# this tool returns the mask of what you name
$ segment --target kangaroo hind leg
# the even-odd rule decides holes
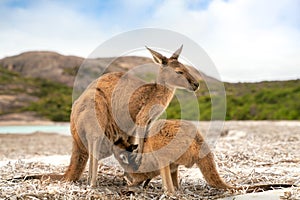
[[[71,158],[70,163],[68,168],[63,176],[63,179],[69,181],[78,181],[85,168],[86,164],[88,160],[88,152],[81,143],[79,139],[73,141],[73,146]]]

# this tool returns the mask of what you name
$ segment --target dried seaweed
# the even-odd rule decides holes
[[[181,189],[172,195],[165,194],[162,190],[161,179],[158,177],[152,180],[147,188],[137,187],[128,187],[123,179],[123,172],[121,167],[117,165],[109,163],[105,163],[99,167],[97,183],[97,187],[93,188],[87,186],[87,172],[84,173],[80,181],[73,183],[49,180],[20,180],[16,182],[6,181],[10,178],[27,175],[49,173],[63,173],[67,165],[53,165],[40,162],[28,162],[22,159],[15,162],[8,162],[4,165],[0,166],[0,199],[155,199],[159,200],[166,199],[217,199],[246,193],[247,189],[240,191],[233,191],[219,190],[208,186],[203,179],[201,173],[195,166],[191,170],[180,166]],[[295,126],[289,126],[279,125],[274,122],[265,123],[251,122],[227,122],[226,127],[229,131],[227,134],[220,138],[214,150],[221,177],[228,183],[239,186],[243,185],[247,185],[271,183],[287,183],[299,185],[300,169],[300,126],[296,124]],[[36,154],[32,148],[28,153],[25,140],[31,136],[17,136],[24,138],[19,143],[7,144],[2,155],[2,160],[15,159],[23,155],[26,158],[33,157],[37,155],[46,155],[51,146],[42,146]],[[289,191],[282,192],[281,199],[300,199],[300,191],[299,187],[292,187]],[[52,139],[58,142],[62,142],[60,152],[70,152],[69,139],[65,140],[57,140],[54,135]],[[39,146],[38,142],[44,138],[43,134],[36,136],[34,145]],[[234,138],[234,131],[243,131],[247,134],[242,134],[242,137]],[[0,136],[1,143],[6,142],[5,136]],[[12,154],[12,149],[18,152]],[[47,136],[47,141],[52,138]],[[18,149],[14,148],[18,145]],[[63,146],[66,146],[64,151]]]

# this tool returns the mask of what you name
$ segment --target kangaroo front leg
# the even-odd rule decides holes
[[[144,146],[144,140],[145,130],[137,129],[136,132],[136,136],[137,136],[135,140],[134,144],[138,144],[138,145],[137,149],[132,152],[135,154],[133,154],[135,158],[133,158],[133,160],[136,166],[140,166],[142,159],[143,150]]]
[[[171,176],[170,167],[169,165],[160,169],[160,172],[162,179],[163,188],[165,192],[174,193],[174,188]]]
[[[90,143],[92,145],[89,145],[90,157],[89,155],[90,160],[89,165],[88,182],[90,186],[95,187],[96,185],[97,176],[98,166],[98,162],[99,152],[97,151],[99,146],[99,138],[95,138],[97,139],[93,139]]]

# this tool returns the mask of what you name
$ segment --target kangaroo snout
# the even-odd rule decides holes
[[[195,91],[199,89],[199,85],[201,84],[198,83],[192,83],[191,85],[193,89],[193,91]]]
[[[190,91],[194,91],[198,90],[200,85],[198,81],[194,78],[190,76],[190,77],[187,78],[188,83],[190,87],[189,89]]]

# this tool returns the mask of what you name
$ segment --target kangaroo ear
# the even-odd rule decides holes
[[[152,54],[154,62],[157,64],[162,65],[166,65],[168,61],[168,59],[164,56],[157,52],[151,49],[146,46],[145,46],[150,52]]]
[[[173,53],[173,55],[169,58],[172,59],[176,59],[176,61],[181,53],[183,46],[182,44],[181,47]]]

